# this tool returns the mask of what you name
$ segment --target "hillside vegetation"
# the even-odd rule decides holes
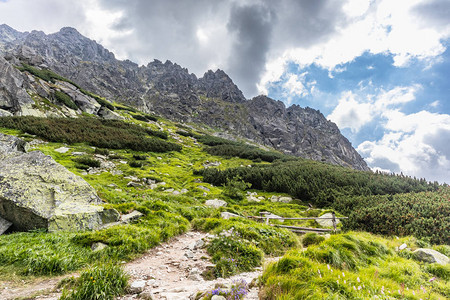
[[[449,270],[435,265],[419,264],[412,260],[409,252],[396,253],[393,248],[406,240],[413,248],[430,243],[448,243],[449,187],[407,177],[363,172],[288,156],[275,152],[266,151],[239,141],[229,141],[192,128],[161,119],[144,118],[145,114],[124,109],[117,109],[126,121],[99,120],[88,116],[76,119],[23,117],[0,117],[0,132],[21,136],[34,144],[33,148],[51,156],[74,173],[81,176],[95,188],[107,208],[116,208],[122,215],[137,210],[145,215],[135,222],[95,231],[49,233],[42,231],[18,232],[0,236],[0,280],[19,280],[32,276],[52,276],[80,270],[81,276],[65,283],[63,299],[89,299],[93,293],[109,290],[104,300],[124,293],[127,277],[117,266],[119,262],[131,260],[164,241],[192,229],[211,233],[212,237],[206,247],[214,267],[205,276],[209,278],[226,277],[262,266],[265,257],[282,255],[289,251],[280,262],[268,268],[261,281],[264,299],[364,299],[368,296],[391,292],[393,298],[421,299],[429,295],[431,300],[449,296],[448,278]],[[284,217],[317,217],[329,211],[350,217],[341,229],[352,229],[399,236],[414,235],[419,238],[386,239],[363,233],[351,232],[326,239],[309,234],[303,241],[309,250],[301,251],[302,237],[287,230],[260,223],[245,217],[256,216],[265,211]],[[314,220],[285,220],[284,225],[320,227]],[[205,201],[216,198],[225,200],[228,205],[217,209],[205,205]],[[288,203],[274,202],[274,197],[289,196],[297,198]],[[90,247],[99,241],[107,245],[104,250],[94,251]],[[238,217],[223,220],[221,212],[235,213]],[[431,285],[426,281],[435,275],[439,279]],[[92,281],[102,273],[105,281]],[[426,289],[426,294],[411,294],[421,291],[420,285]],[[55,151],[62,147],[68,148],[68,152]],[[339,278],[343,271],[347,279]],[[334,273],[328,270],[327,265],[334,269]]]

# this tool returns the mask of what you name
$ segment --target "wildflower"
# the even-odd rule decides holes
[[[358,277],[357,276],[357,281],[360,282],[360,278]]]
[[[339,284],[339,280],[335,281],[338,283],[336,284]]]
[[[353,287],[353,288],[356,292],[356,287],[354,286]]]
[[[342,276],[345,277],[345,273],[343,272],[342,271]]]
[[[328,263],[327,266],[328,270],[330,270],[330,265]]]
[[[361,290],[363,288],[360,286],[358,286],[358,290]]]
[[[344,284],[346,284],[346,280],[344,280]]]
[[[437,277],[431,277],[433,278],[429,279],[429,282],[433,282],[436,278]]]

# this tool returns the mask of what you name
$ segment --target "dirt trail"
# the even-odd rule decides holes
[[[131,275],[130,282],[134,290],[127,295],[118,298],[118,300],[138,299],[144,295],[151,296],[153,300],[188,300],[197,293],[211,290],[218,284],[229,286],[232,282],[244,280],[249,283],[262,274],[262,267],[252,272],[244,273],[225,279],[218,279],[206,282],[200,275],[203,271],[212,266],[208,255],[203,247],[204,243],[208,236],[207,234],[198,232],[189,232],[172,239],[168,242],[151,249],[141,257],[124,265],[125,271]],[[28,297],[32,295],[42,294],[35,299],[56,300],[61,294],[56,289],[57,284],[64,277],[58,277],[20,285],[11,283],[4,283],[0,290],[0,299],[12,299]],[[258,288],[253,288],[245,298],[249,300],[257,300]]]

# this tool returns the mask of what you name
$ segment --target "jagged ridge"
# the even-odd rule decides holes
[[[261,95],[247,101],[242,93],[225,72],[221,70],[206,72],[202,78],[198,78],[186,69],[169,61],[163,62],[155,60],[146,66],[140,66],[128,60],[122,61],[116,59],[112,53],[97,43],[83,36],[73,28],[65,27],[56,33],[47,35],[42,32],[21,33],[5,25],[0,25],[0,48],[11,64],[19,64],[21,60],[37,66],[52,69],[83,87],[109,99],[133,106],[145,112],[155,113],[176,121],[201,123],[223,130],[227,135],[244,137],[256,142],[294,155],[351,167],[360,170],[369,170],[365,162],[339,130],[335,124],[327,120],[319,111],[309,108],[302,108],[296,105],[286,108],[282,102]],[[21,96],[10,92],[7,97],[11,103],[16,96],[16,102],[20,103]],[[14,114],[22,114],[17,108],[21,106],[16,104]]]

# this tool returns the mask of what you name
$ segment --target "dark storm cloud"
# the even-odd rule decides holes
[[[230,17],[227,27],[235,38],[229,60],[228,68],[231,75],[236,81],[242,85],[241,87],[246,95],[253,95],[257,92],[256,85],[264,68],[267,53],[270,47],[270,39],[275,15],[265,6],[258,4],[247,6],[232,6]]]
[[[287,47],[306,47],[330,37],[344,19],[339,1],[323,0],[282,0],[278,1],[260,0],[237,1],[191,0],[137,0],[133,1],[117,0],[100,0],[102,7],[114,11],[123,11],[123,17],[115,25],[115,29],[119,31],[133,30],[133,34],[124,36],[113,41],[118,48],[122,44],[128,58],[142,63],[157,58],[161,60],[169,59],[180,64],[199,75],[206,71],[209,65],[214,65],[225,70],[239,86],[247,97],[255,96],[257,84],[261,77],[268,57],[282,53]],[[197,39],[197,31],[206,24],[225,26],[223,35],[205,47]]]

